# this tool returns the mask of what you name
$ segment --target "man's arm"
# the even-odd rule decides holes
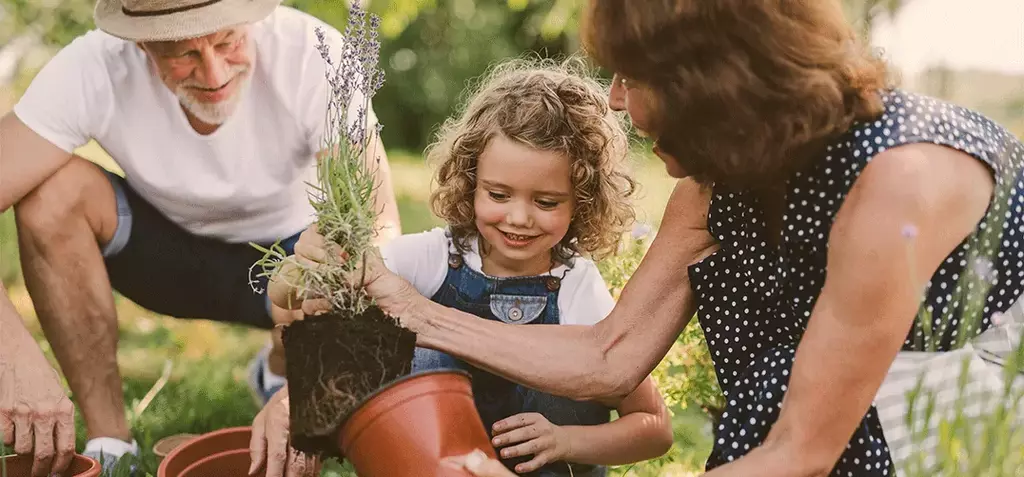
[[[713,252],[718,247],[706,228],[710,191],[689,180],[681,180],[673,193],[657,236],[642,262],[627,284],[610,315],[593,326],[554,325],[514,326],[486,320],[434,303],[407,287],[405,291],[384,290],[394,284],[369,283],[368,290],[383,308],[419,334],[417,344],[455,355],[483,368],[534,389],[579,400],[597,400],[614,404],[634,390],[662,359],[695,312],[695,304],[689,282],[687,267]]]
[[[721,467],[706,475],[716,477],[757,475],[795,477],[828,475],[841,455],[857,425],[861,422],[890,366],[906,338],[923,297],[924,287],[944,260],[976,227],[991,200],[993,185],[991,174],[983,163],[963,153],[933,145],[914,145],[893,149],[877,156],[865,169],[837,215],[830,238],[826,280],[794,359],[792,374],[779,417],[762,446],[736,462]]]
[[[72,155],[54,145],[26,126],[12,111],[0,118],[0,185],[0,214],[14,205],[26,195],[68,162]]]

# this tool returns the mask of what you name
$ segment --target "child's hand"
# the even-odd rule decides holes
[[[501,450],[500,454],[503,458],[507,458],[530,455],[534,455],[533,460],[517,465],[515,469],[519,473],[531,472],[548,463],[563,460],[570,450],[570,445],[568,436],[564,429],[549,422],[543,415],[536,413],[521,413],[494,423],[492,444],[497,448],[513,444],[519,444]]]

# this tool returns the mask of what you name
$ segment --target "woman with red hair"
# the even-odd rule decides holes
[[[836,0],[593,0],[583,28],[586,47],[601,65],[616,73],[610,94],[612,107],[628,112],[635,127],[651,138],[670,175],[681,179],[670,201],[659,234],[610,315],[595,326],[546,330],[487,322],[433,303],[378,264],[368,274],[367,288],[382,307],[419,335],[418,345],[443,351],[530,387],[578,399],[613,400],[630,392],[660,362],[680,332],[696,314],[707,340],[727,405],[716,426],[708,476],[891,476],[910,453],[904,394],[914,382],[896,374],[912,351],[936,363],[987,333],[1007,332],[1022,292],[1024,272],[1024,183],[1021,176],[1024,145],[1003,128],[973,111],[887,85],[885,65],[859,43]]]

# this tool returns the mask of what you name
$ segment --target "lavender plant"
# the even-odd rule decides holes
[[[359,315],[372,305],[372,301],[361,289],[349,286],[348,278],[360,268],[365,254],[374,250],[373,245],[379,208],[375,203],[376,175],[380,160],[374,146],[377,142],[382,125],[369,126],[369,112],[371,99],[384,83],[384,75],[378,66],[380,45],[378,39],[379,17],[368,13],[353,4],[343,37],[342,50],[335,60],[322,29],[317,27],[318,50],[326,66],[328,90],[322,153],[317,165],[317,184],[311,184],[310,204],[315,208],[317,229],[332,251],[321,264],[306,264],[286,255],[278,244],[268,249],[252,244],[266,254],[253,266],[263,268],[260,276],[271,277],[275,275],[296,289],[299,296],[315,296],[329,299],[334,310]],[[361,100],[358,104],[352,105],[354,97]],[[287,265],[289,273],[279,273]]]
[[[375,202],[379,161],[375,147],[381,126],[369,127],[370,100],[383,83],[383,74],[378,67],[379,47],[377,36],[379,18],[352,5],[339,56],[331,53],[324,30],[317,29],[318,49],[325,64],[328,88],[323,149],[317,167],[317,184],[311,184],[310,202],[315,211],[317,232],[324,237],[328,252],[322,263],[312,264],[286,255],[280,244],[261,249],[265,256],[253,266],[262,268],[262,275],[288,284],[298,296],[328,299],[332,309],[323,315],[310,316],[282,328],[290,400],[291,440],[294,449],[323,457],[340,457],[335,437],[353,412],[372,394],[410,372],[416,336],[378,308],[362,288],[352,284],[369,253],[376,253],[374,242],[379,211]]]

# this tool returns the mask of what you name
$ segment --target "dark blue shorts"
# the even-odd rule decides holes
[[[122,177],[107,171],[117,198],[118,224],[113,238],[102,250],[111,284],[121,294],[144,308],[157,313],[179,318],[202,319],[241,324],[266,329],[273,328],[268,297],[265,291],[268,280],[256,276],[262,271],[252,265],[263,257],[262,253],[247,243],[228,243],[217,239],[195,235],[175,224],[135,192]],[[290,237],[284,237],[280,244],[290,255],[298,238],[297,233]]]

